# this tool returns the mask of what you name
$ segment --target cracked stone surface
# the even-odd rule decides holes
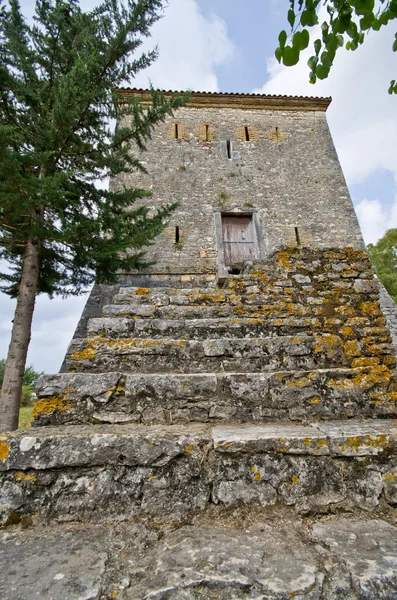
[[[310,519],[291,518],[289,514],[269,515],[264,510],[223,512],[214,508],[184,524],[165,520],[140,520],[106,523],[99,526],[78,524],[60,525],[36,525],[30,528],[10,527],[0,534],[0,595],[8,600],[113,600],[290,600],[394,600],[397,596],[397,528],[383,519],[333,517]]]
[[[394,600],[397,596],[397,531],[395,527],[380,520],[371,520],[364,522],[345,518],[333,521],[316,524],[313,529],[313,536],[328,547],[345,565],[351,574],[353,588],[356,592],[358,597],[368,599],[376,598],[388,600]]]
[[[109,533],[106,527],[75,526],[64,528],[58,527],[42,529],[21,530],[17,528],[12,528],[0,534],[0,597],[5,600],[28,600],[36,598],[42,600],[93,600],[100,597],[107,556],[105,549],[105,540]]]

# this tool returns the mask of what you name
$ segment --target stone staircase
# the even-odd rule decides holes
[[[104,306],[102,317],[88,320],[88,338],[73,340],[64,363],[67,373],[46,377],[41,382],[35,416],[37,425],[133,422],[142,424],[194,422],[262,422],[286,419],[307,422],[319,419],[342,419],[356,417],[382,418],[396,415],[395,373],[395,357],[390,335],[378,303],[378,293],[369,264],[361,253],[344,254],[340,251],[316,252],[307,250],[293,253],[280,253],[270,262],[251,266],[251,272],[229,280],[224,289],[210,288],[121,288],[111,305]]]
[[[394,349],[378,301],[378,289],[366,254],[351,249],[339,250],[292,249],[278,252],[267,262],[248,265],[242,276],[229,278],[223,289],[212,287],[121,287],[111,303],[103,307],[103,316],[88,320],[88,337],[71,341],[62,373],[44,377],[39,384],[33,430],[12,434],[0,443],[1,467],[6,493],[3,514],[5,521],[16,509],[64,519],[140,512],[181,514],[204,508],[210,503],[230,506],[259,504],[292,506],[298,511],[350,509],[354,506],[372,510],[381,504],[392,507],[397,500],[396,426],[390,418],[395,416],[397,399]]]
[[[157,600],[240,600],[244,598],[322,600],[395,598],[397,593],[397,529],[393,527],[397,502],[397,396],[394,348],[378,300],[378,289],[365,253],[351,250],[289,249],[262,263],[248,265],[241,277],[231,277],[223,287],[121,287],[99,317],[88,319],[87,337],[72,339],[61,373],[41,378],[32,429],[0,436],[0,517],[4,525],[19,523],[32,529],[3,534],[0,554],[6,581],[0,584],[4,597],[17,600],[36,594],[43,598]],[[29,556],[30,572],[19,574],[14,557]]]

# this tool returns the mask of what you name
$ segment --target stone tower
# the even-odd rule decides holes
[[[397,502],[397,450],[395,353],[386,320],[379,303],[379,292],[325,118],[330,99],[193,93],[189,104],[158,127],[142,158],[148,172],[113,180],[112,186],[137,186],[152,190],[151,207],[179,202],[167,227],[147,253],[154,265],[144,272],[120,274],[119,286],[94,286],[59,374],[46,376],[39,382],[33,433],[17,432],[0,441],[0,464],[3,494],[2,515],[5,521],[17,511],[62,520],[124,517],[185,520],[199,513],[223,525],[224,511],[244,509],[251,519],[265,519],[271,510],[291,509],[302,515],[322,512],[391,509]],[[274,543],[269,533],[241,533],[237,526],[231,546],[229,533],[213,537],[212,530],[167,534],[165,544],[142,560],[125,598],[241,599],[241,586],[246,586],[245,598],[378,598],[370,594],[362,577],[352,584],[353,571],[333,569],[344,542],[338,539],[336,554],[314,559],[314,552],[291,534],[299,551],[292,557],[287,535],[280,547],[301,575],[286,582],[280,579],[283,568],[250,561]],[[225,544],[236,565],[243,547],[257,548],[247,553],[245,576],[222,563]],[[195,569],[175,576],[179,553],[187,552]],[[317,529],[317,541],[339,535],[340,527]],[[149,101],[145,90],[125,90],[125,95],[136,94]],[[212,566],[202,567],[210,554]],[[395,578],[389,588],[397,594]]]

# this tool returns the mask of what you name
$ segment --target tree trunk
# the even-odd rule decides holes
[[[0,400],[0,433],[17,429],[23,378],[26,362],[27,353],[31,335],[31,327],[38,282],[40,261],[39,252],[40,248],[39,243],[30,240],[26,243],[26,247],[18,296],[11,337],[5,368],[3,383]]]

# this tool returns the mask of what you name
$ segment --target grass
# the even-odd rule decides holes
[[[26,406],[21,406],[19,414],[19,418],[18,427],[20,429],[26,429],[31,427],[31,423],[33,416],[32,416],[34,405],[30,405]]]

